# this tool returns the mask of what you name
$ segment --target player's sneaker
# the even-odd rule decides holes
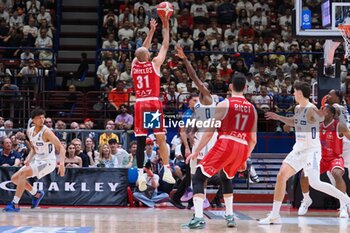
[[[32,197],[32,203],[31,208],[33,209],[37,207],[38,207],[38,206],[40,202],[43,198],[45,194],[45,192],[41,190],[37,192],[38,193],[33,196]]]
[[[165,168],[164,166],[163,181],[170,184],[175,184],[176,182],[169,168]]]
[[[188,224],[184,224],[183,223],[182,228],[197,229],[202,229],[204,228],[206,223],[205,224],[204,218],[201,218],[193,217],[189,223]]]
[[[186,202],[190,200],[193,196],[193,192],[191,188],[190,187],[186,190],[185,194],[181,197],[181,201],[184,202]]]
[[[228,215],[224,217],[226,218],[225,219],[227,222],[227,227],[236,227],[237,225],[237,224],[234,219],[234,215]]]
[[[17,208],[14,202],[10,202],[10,204],[9,202],[3,210],[3,212],[19,212],[20,210],[20,209],[18,206]]]
[[[341,206],[339,212],[339,217],[342,218],[349,218],[348,210],[346,204],[345,206]]]
[[[298,215],[300,215],[301,216],[306,214],[308,210],[308,209],[311,205],[312,203],[312,199],[310,198],[306,199],[307,200],[303,199],[300,206],[298,210]]]
[[[280,215],[274,216],[271,215],[271,212],[266,218],[262,219],[259,221],[259,225],[266,225],[279,224],[283,223],[281,221]]]
[[[139,175],[137,182],[139,190],[142,192],[146,190],[147,188],[147,183],[145,177],[143,175]]]

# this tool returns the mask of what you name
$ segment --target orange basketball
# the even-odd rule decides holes
[[[167,2],[161,2],[157,7],[157,12],[160,17],[166,17],[170,18],[171,14],[172,16],[173,10],[173,5],[171,3]]]

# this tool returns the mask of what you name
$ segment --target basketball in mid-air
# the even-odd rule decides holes
[[[171,14],[172,16],[173,10],[173,5],[171,3],[167,2],[161,2],[157,7],[157,12],[160,17],[166,17],[170,18]]]
[[[327,95],[322,98],[321,106],[324,107],[326,105],[327,97],[328,99]]]

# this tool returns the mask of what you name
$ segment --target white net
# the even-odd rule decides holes
[[[344,37],[345,45],[345,58],[350,59],[350,24],[348,25],[339,25],[338,28],[341,32],[343,39]]]

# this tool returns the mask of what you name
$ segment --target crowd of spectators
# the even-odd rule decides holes
[[[48,76],[48,71],[52,66],[52,60],[54,55],[52,50],[55,39],[55,0],[15,0],[5,0],[0,2],[0,47],[2,47],[0,54],[0,88],[4,83],[5,78],[11,78],[11,82],[17,85],[19,89],[38,88],[34,79],[39,76]]]

